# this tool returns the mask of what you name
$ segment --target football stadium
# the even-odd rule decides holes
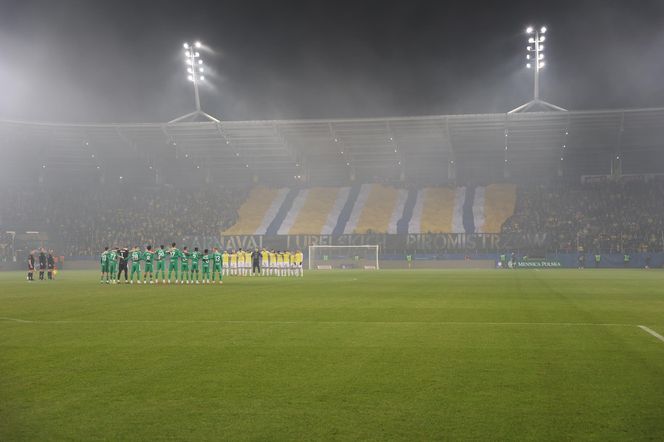
[[[575,81],[566,79],[563,107],[545,100],[547,75],[585,76],[582,71],[547,70],[561,58],[554,41],[579,30],[560,17],[573,15],[574,8],[550,7],[551,23],[537,22],[489,44],[517,48],[518,65],[506,64],[526,87],[505,109],[477,106],[483,112],[400,112],[397,105],[390,116],[374,110],[330,117],[308,110],[274,118],[233,118],[242,111],[219,117],[222,85],[233,81],[233,69],[213,56],[224,51],[200,37],[163,50],[178,61],[178,86],[190,104],[164,106],[170,118],[114,122],[86,121],[104,102],[83,109],[57,99],[54,111],[27,106],[29,93],[15,83],[0,110],[0,440],[664,440],[664,108],[643,97],[626,102],[565,96]],[[124,28],[92,6],[66,19],[16,5],[0,7],[22,27],[37,18],[70,40],[69,20],[90,19],[101,35],[119,36]],[[653,2],[649,14],[603,5],[605,14],[625,17],[626,26],[664,24],[664,11]],[[425,1],[407,12],[420,21],[438,9]],[[383,26],[405,12],[388,8],[371,19]],[[300,4],[288,23],[308,22],[315,14]],[[101,87],[108,106],[128,100]],[[127,73],[119,67],[104,78],[125,84]],[[343,24],[378,29],[357,18],[342,17]],[[72,70],[85,69],[85,60],[73,58],[66,63]],[[409,24],[400,36],[417,40],[419,34]],[[470,83],[461,83],[459,94],[470,95]],[[11,79],[11,69],[0,70],[0,80]],[[382,64],[381,50],[367,64]],[[240,62],[230,43],[227,58]],[[659,99],[660,86],[644,94]],[[306,35],[293,34],[305,49]],[[50,47],[43,36],[34,38],[44,48]],[[631,54],[637,62],[653,54]],[[252,14],[248,23],[264,23]]]

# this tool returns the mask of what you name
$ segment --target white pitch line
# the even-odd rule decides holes
[[[5,321],[15,322],[24,323],[31,323],[34,321],[25,320],[21,319],[4,317],[0,317],[0,320]]]
[[[639,328],[648,333],[659,340],[663,342],[664,342],[664,336],[661,335],[655,331],[647,327],[642,325],[638,325]]]
[[[6,321],[35,324],[158,324],[164,323],[179,324],[245,324],[306,325],[352,325],[356,324],[363,325],[454,325],[477,326],[563,326],[567,327],[576,326],[625,327],[633,327],[635,324],[613,323],[604,323],[542,322],[487,322],[455,321],[281,321],[259,320],[28,320],[16,318],[0,317],[0,321]]]

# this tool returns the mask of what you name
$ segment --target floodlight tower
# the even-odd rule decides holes
[[[528,42],[526,59],[527,59],[526,67],[533,70],[534,74],[534,78],[533,99],[530,101],[508,112],[513,113],[530,110],[534,107],[544,108],[544,110],[548,110],[567,111],[565,109],[547,102],[540,99],[539,87],[540,83],[540,72],[546,65],[544,53],[546,37],[547,29],[545,25],[536,30],[533,26],[529,26],[525,29],[528,36]]]
[[[201,106],[199,91],[199,83],[205,80],[204,72],[205,70],[203,61],[198,50],[202,48],[202,43],[197,41],[192,44],[185,42],[183,45],[187,76],[188,80],[193,83],[195,102],[195,111],[170,121],[170,123],[180,122],[186,120],[194,120],[198,117],[202,117],[210,121],[219,122],[219,120],[204,112]]]

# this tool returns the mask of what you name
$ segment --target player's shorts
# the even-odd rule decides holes
[[[235,263],[230,263],[230,268],[236,268],[237,266],[237,264]]]
[[[131,267],[131,271],[133,272],[136,271],[140,271],[140,263],[136,262],[137,263],[132,263]]]
[[[162,260],[158,261],[156,261],[157,266],[157,270],[163,270],[165,267],[165,262]]]
[[[146,263],[145,265],[144,272],[148,273],[153,273],[153,264],[151,263]]]
[[[108,272],[108,268],[109,268],[107,263],[103,264],[101,264],[100,269],[101,267],[101,272],[104,273]]]
[[[169,269],[176,269],[177,271],[178,265],[177,261],[169,261]]]
[[[209,265],[203,265],[202,268],[202,272],[205,273],[209,273],[210,268]]]
[[[198,263],[193,263],[192,261],[191,267],[191,271],[195,271],[197,272],[199,271],[199,267]]]
[[[183,264],[180,266],[180,270],[184,272],[185,271],[189,271],[189,265],[187,264]]]
[[[110,264],[109,267],[109,273],[113,274],[115,273],[117,269],[117,265],[115,264]]]
[[[216,265],[213,265],[213,271],[216,271],[221,272],[222,268],[222,266],[218,264],[214,264]]]

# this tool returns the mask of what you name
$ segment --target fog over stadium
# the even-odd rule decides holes
[[[664,440],[664,0],[452,1],[286,1],[0,0],[0,441],[82,440],[489,441]]]
[[[296,1],[279,4],[272,2],[199,2],[189,5],[152,1],[84,2],[16,1],[4,0],[0,5],[0,116],[13,119],[68,122],[166,122],[191,110],[191,94],[182,76],[180,46],[183,41],[201,39],[215,52],[205,60],[212,71],[201,95],[205,109],[224,120],[379,117],[415,115],[506,112],[527,100],[531,89],[529,73],[523,67],[523,27],[531,23],[547,24],[555,35],[547,49],[551,63],[544,76],[543,93],[551,101],[571,110],[658,106],[664,103],[662,48],[664,7],[660,1],[621,2],[615,1],[518,1],[502,4],[475,2],[350,2]]]

